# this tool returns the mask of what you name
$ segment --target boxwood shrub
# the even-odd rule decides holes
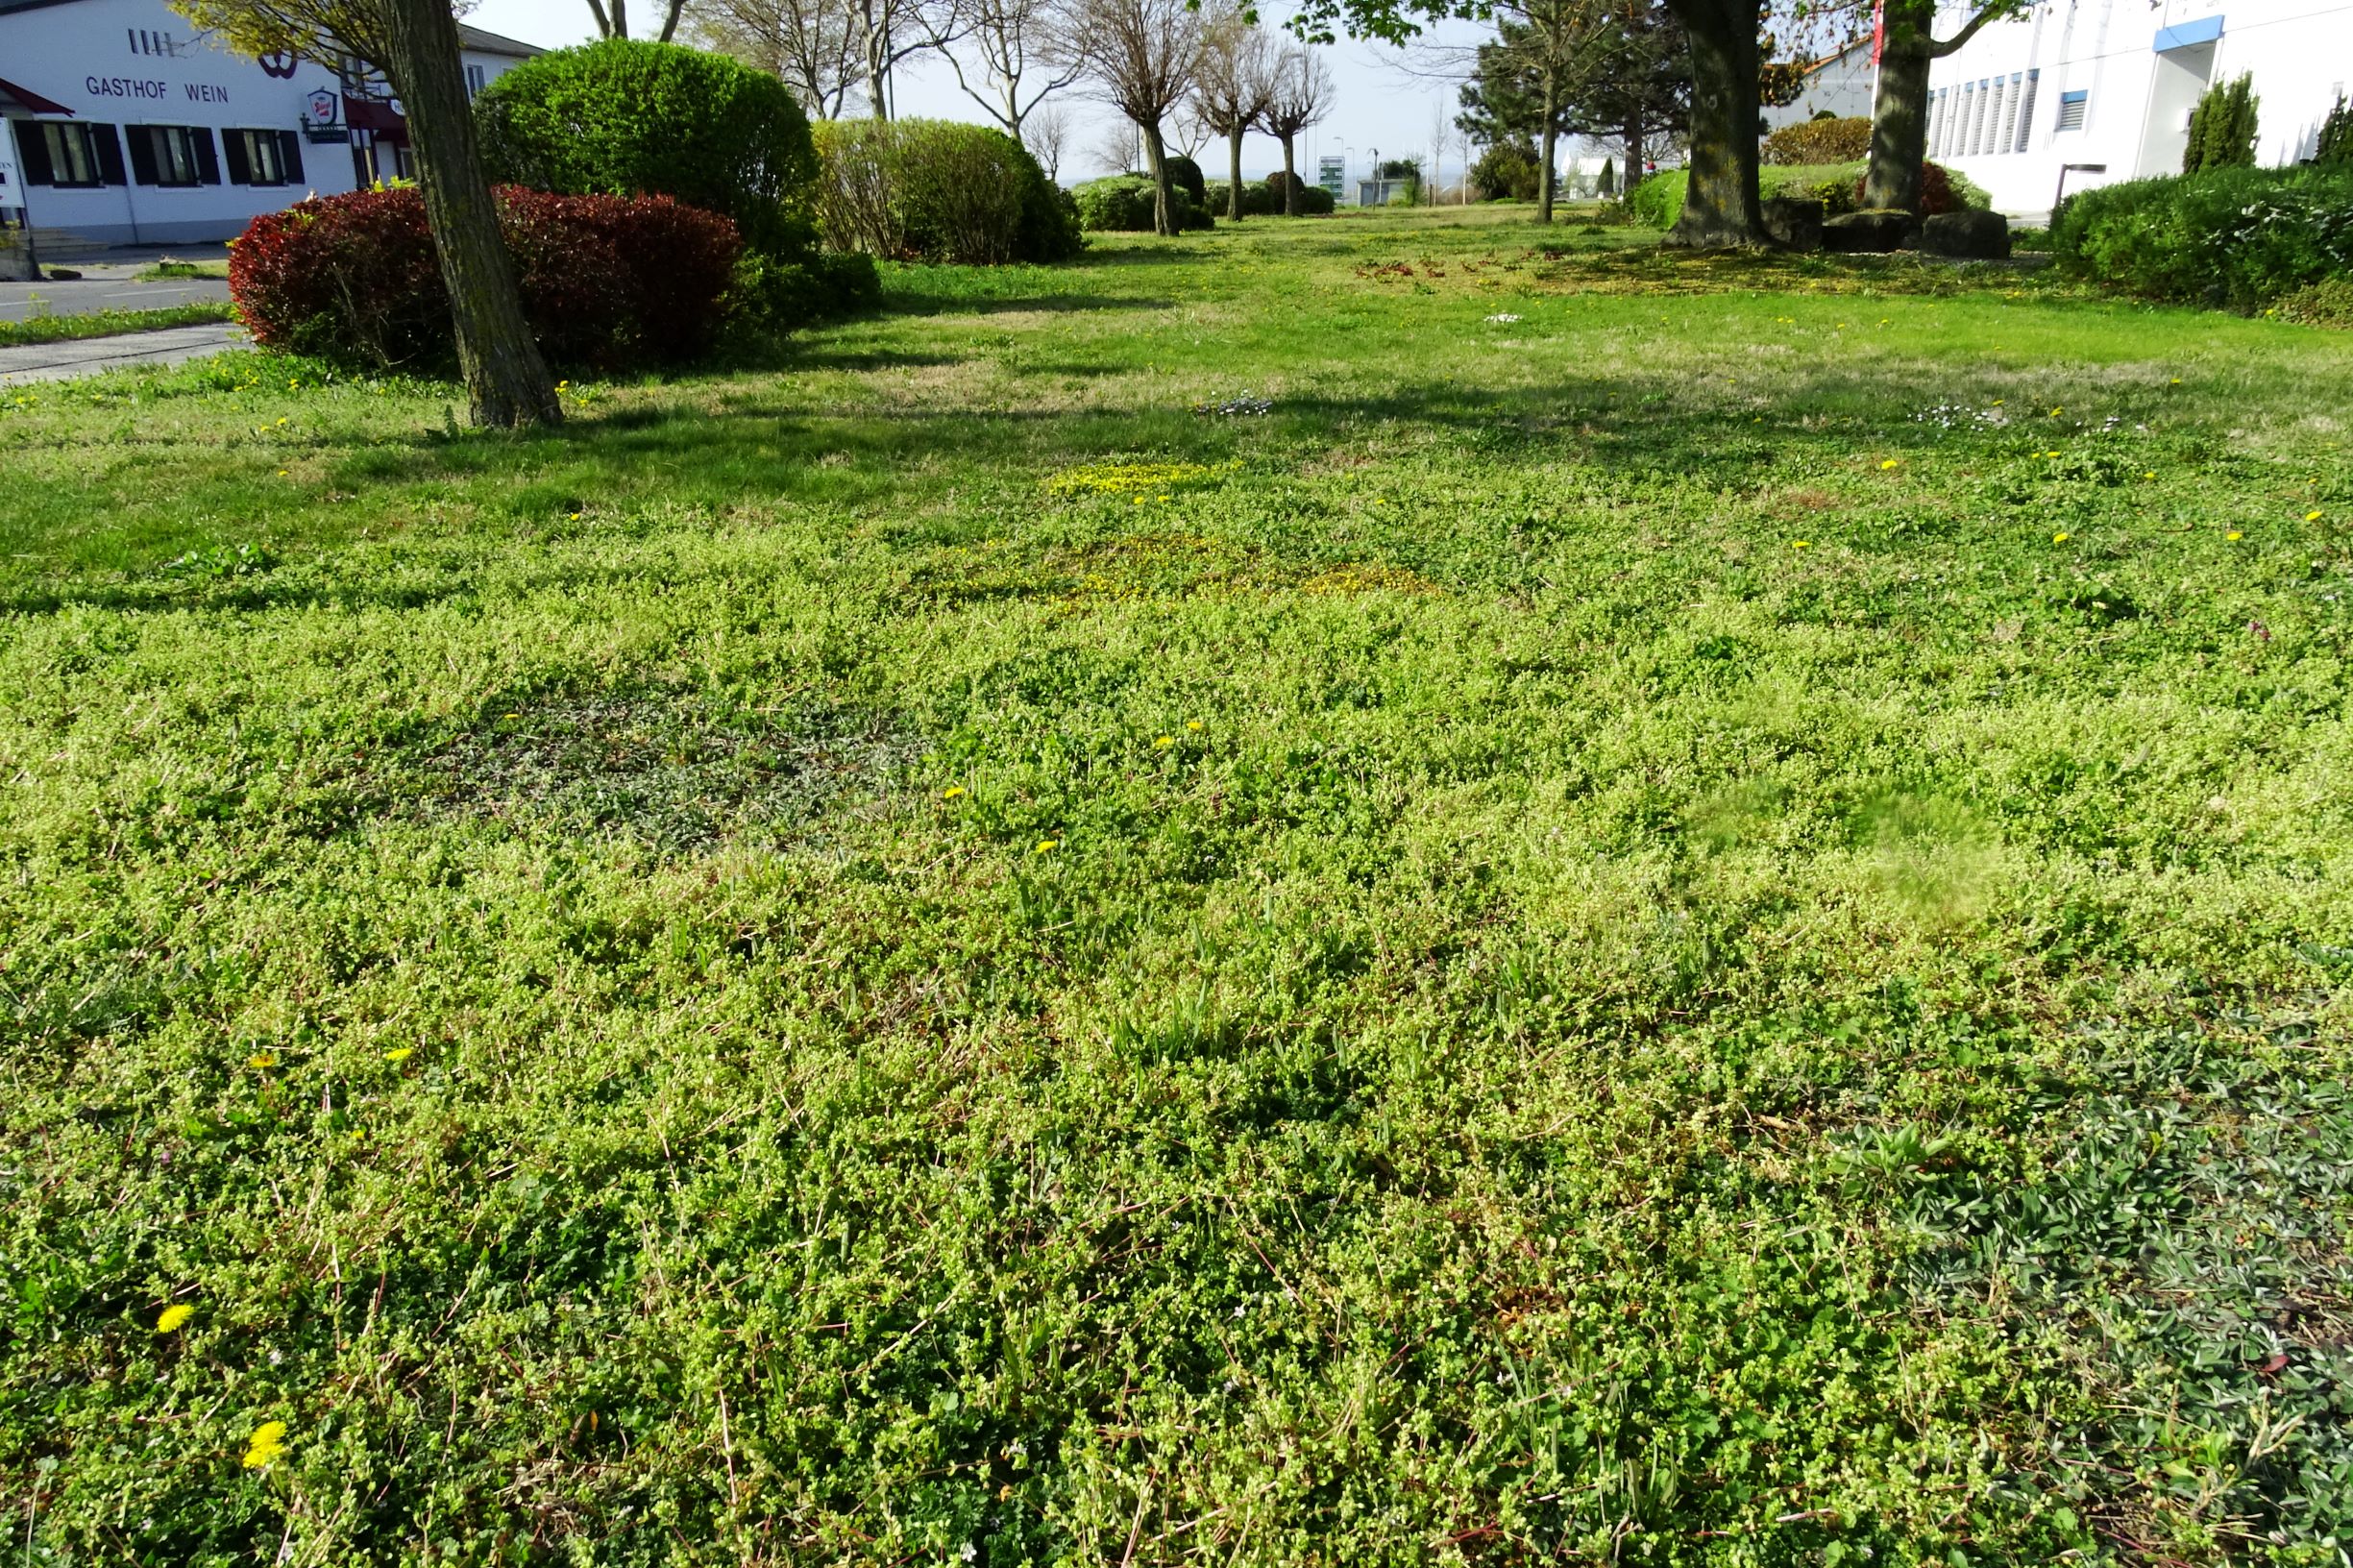
[[[725,315],[742,242],[732,220],[664,197],[562,196],[503,185],[494,192],[502,231],[516,263],[525,314],[550,363],[558,369],[612,371],[691,360],[713,345]],[[232,250],[229,282],[241,318],[260,346],[316,356],[358,369],[447,373],[456,362],[450,306],[420,192],[412,186],[309,199],[255,219]]]
[[[977,264],[1059,261],[1081,247],[1077,208],[1018,142],[997,131],[966,123],[923,119],[830,121],[819,127],[820,172],[816,211],[822,237],[829,246],[892,257]]]
[[[1782,127],[1765,136],[1760,146],[1760,159],[1768,165],[1821,165],[1864,160],[1869,150],[1872,120],[1867,116],[1818,118]]]
[[[1336,201],[1332,193],[1319,184],[1309,184],[1295,175],[1287,177],[1297,190],[1299,215],[1329,215],[1335,211]],[[1266,176],[1265,184],[1270,193],[1273,213],[1285,213],[1284,189],[1286,178],[1284,171],[1277,170]]]
[[[2353,276],[2353,169],[2223,167],[2190,175],[2120,183],[2071,195],[2054,219],[2050,239],[2060,267],[2069,274],[2145,298],[2252,311],[2305,286]]]

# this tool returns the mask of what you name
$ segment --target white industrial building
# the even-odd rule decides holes
[[[257,61],[208,38],[159,0],[0,0],[0,221],[30,228],[45,254],[120,245],[180,244],[233,238],[254,217],[314,194],[336,194],[411,172],[402,108],[359,61],[319,62],[283,55]],[[464,70],[473,91],[538,49],[461,24]]]
[[[1928,157],[1962,172],[1989,191],[1997,208],[2016,215],[2047,213],[2063,180],[2071,191],[2114,182],[2180,172],[2189,116],[2206,87],[2250,72],[2260,106],[2257,160],[2283,166],[2310,157],[2321,123],[2353,78],[2353,0],[2045,0],[2015,18],[1988,25],[1959,51],[1933,63]],[[1937,36],[1949,37],[1963,26],[1972,11],[1949,7],[1938,17]]]

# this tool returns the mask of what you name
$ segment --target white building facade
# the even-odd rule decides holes
[[[159,0],[0,0],[0,221],[30,228],[43,252],[193,243],[234,237],[254,217],[315,194],[334,194],[411,172],[402,108],[356,60],[326,64],[284,55],[257,61],[210,40]],[[465,76],[473,91],[538,49],[469,27],[461,29]]]
[[[2070,192],[2115,182],[2180,172],[2190,114],[2208,86],[2250,73],[2259,105],[2258,163],[2286,166],[2310,157],[2321,123],[2353,80],[2353,0],[2044,0],[2019,17],[1991,24],[1931,69],[1928,156],[1987,188],[1997,208],[2015,214],[2046,214],[2062,185]],[[1937,35],[1949,37],[1965,24],[1969,11],[1948,8],[1938,15]]]

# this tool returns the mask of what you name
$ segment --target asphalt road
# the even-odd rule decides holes
[[[204,324],[36,345],[0,348],[0,386],[37,381],[56,380],[134,365],[170,365],[242,346],[247,340],[242,329],[227,324]]]
[[[229,297],[227,282],[217,279],[184,279],[140,282],[131,277],[135,268],[88,267],[82,282],[0,282],[0,321],[20,322],[42,313],[61,315],[82,314],[108,309],[155,309],[191,303],[226,301]]]

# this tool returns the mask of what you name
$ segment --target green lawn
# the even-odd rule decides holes
[[[661,383],[568,387],[569,427],[520,440],[460,430],[454,391],[237,354],[158,374],[0,390],[0,1552],[29,1563],[1805,1563],[2340,1562],[2353,1532],[2353,337],[2098,301],[2037,274],[1839,259],[1669,259],[1639,235],[1444,213],[1246,224],[1176,242],[1106,238],[1066,269],[895,269],[889,314],[807,335],[773,366]]]

